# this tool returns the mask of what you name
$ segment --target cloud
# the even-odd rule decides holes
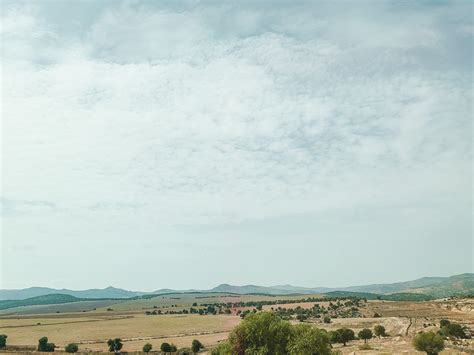
[[[333,4],[239,5],[232,3],[215,4],[197,2],[152,4],[147,2],[105,2],[101,4],[85,4],[65,15],[57,3],[7,4],[2,15],[3,68],[2,121],[3,153],[2,193],[4,200],[3,218],[21,217],[54,230],[55,240],[68,240],[64,233],[91,240],[104,233],[106,239],[139,225],[144,238],[156,228],[208,228],[261,223],[307,215],[306,222],[324,213],[347,215],[347,211],[406,211],[407,207],[433,212],[433,220],[459,206],[469,208],[471,202],[472,106],[472,56],[469,32],[472,27],[465,5],[411,5],[387,2],[368,7],[346,4],[344,9]],[[98,224],[92,235],[76,225],[77,233],[68,230],[80,220]],[[10,235],[21,228],[25,240],[37,232],[8,221]],[[22,213],[34,207],[35,213]]]

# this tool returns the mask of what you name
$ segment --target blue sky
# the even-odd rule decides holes
[[[78,288],[114,286],[133,289],[206,288],[221,283],[272,285],[286,283],[307,286],[337,286],[406,280],[426,276],[473,272],[472,215],[472,61],[474,28],[471,2],[389,2],[219,2],[84,1],[2,2],[1,22],[2,61],[1,288],[19,288],[33,285]]]

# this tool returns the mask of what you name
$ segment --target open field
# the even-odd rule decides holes
[[[124,340],[124,351],[139,351],[145,343],[151,343],[156,350],[163,341],[173,343],[180,347],[190,346],[193,339],[198,339],[209,349],[228,337],[228,333],[242,320],[235,311],[249,309],[254,307],[238,307],[233,309],[231,314],[204,315],[188,314],[145,315],[145,311],[159,310],[166,311],[177,311],[190,308],[193,304],[262,301],[282,300],[295,302],[280,305],[264,305],[263,310],[269,311],[273,308],[311,308],[317,303],[327,307],[329,302],[297,302],[302,296],[279,296],[212,294],[207,295],[196,294],[158,296],[152,299],[110,303],[105,304],[85,312],[78,304],[69,304],[43,306],[45,314],[37,314],[41,307],[20,310],[14,309],[0,317],[0,333],[8,334],[8,344],[19,346],[35,346],[40,337],[47,336],[50,341],[61,347],[71,342],[77,342],[81,351],[106,351],[106,339],[119,337]],[[385,327],[390,337],[370,340],[370,344],[375,350],[371,353],[415,353],[411,345],[411,338],[420,330],[437,330],[440,319],[445,318],[466,325],[470,330],[474,330],[474,299],[458,299],[449,301],[407,302],[383,301],[369,301],[361,307],[362,317],[352,318],[333,318],[329,325],[316,318],[306,320],[312,325],[329,330],[345,327],[353,329],[356,333],[363,328],[372,328],[379,323]],[[356,352],[363,341],[352,341],[346,347],[334,346],[345,354]],[[464,341],[464,350],[474,349],[472,341]],[[460,353],[452,347],[444,352]],[[381,318],[373,318],[374,313],[380,314]]]

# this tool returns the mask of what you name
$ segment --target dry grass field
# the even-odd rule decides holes
[[[47,336],[50,341],[61,347],[71,342],[77,342],[81,351],[106,351],[106,339],[118,337],[124,340],[124,351],[136,351],[141,349],[145,343],[151,343],[156,350],[163,341],[173,343],[180,347],[190,346],[193,339],[198,339],[209,349],[227,337],[232,328],[240,322],[240,317],[233,315],[207,315],[187,314],[146,316],[145,310],[160,309],[164,311],[188,308],[194,303],[211,303],[259,300],[276,300],[275,296],[262,296],[210,295],[209,297],[200,295],[169,295],[147,300],[137,300],[118,303],[86,312],[74,310],[82,308],[75,304],[68,312],[54,313],[54,306],[48,306],[46,314],[36,314],[37,310],[31,314],[17,313],[0,315],[0,333],[8,334],[8,344],[19,346],[35,346],[40,337]],[[345,327],[353,329],[356,333],[363,328],[372,328],[379,323],[385,327],[390,337],[370,340],[370,344],[373,350],[365,351],[358,350],[363,341],[352,341],[346,347],[334,346],[344,354],[357,353],[371,354],[394,353],[416,353],[411,346],[412,336],[422,330],[436,330],[440,319],[446,318],[464,324],[474,331],[474,300],[454,300],[447,301],[413,302],[369,301],[363,309],[364,318],[336,318],[329,324],[324,324],[319,319],[309,320],[315,326],[329,330]],[[443,353],[462,353],[461,348],[466,353],[474,353],[473,342],[465,341],[463,348],[451,346]],[[292,303],[278,306],[289,308],[300,306],[305,308],[314,306],[314,302]],[[302,296],[284,296],[277,299],[296,300]],[[375,312],[380,314],[381,318],[371,318]],[[67,310],[67,305],[60,305],[61,310]],[[264,310],[270,310],[272,306],[264,306]]]

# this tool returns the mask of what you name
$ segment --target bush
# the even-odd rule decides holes
[[[417,334],[414,338],[412,343],[416,350],[425,352],[429,355],[436,355],[444,349],[444,342],[443,337],[439,335],[432,332],[424,332]]]
[[[301,354],[306,354],[331,355],[331,349],[329,336],[327,332],[308,325],[299,324],[292,327],[290,339],[287,348],[288,354],[300,355]]]
[[[387,335],[386,332],[385,327],[381,325],[376,325],[374,328],[374,332],[375,336],[384,337]]]
[[[331,318],[329,316],[325,316],[323,319],[323,322],[327,324],[331,323]]]
[[[5,334],[1,334],[0,337],[0,348],[5,348],[6,346],[6,340],[8,336]]]
[[[55,348],[55,344],[53,343],[49,343],[47,337],[41,337],[38,342],[38,346],[37,350],[41,352],[54,352]]]
[[[211,355],[232,355],[232,352],[231,347],[229,342],[226,341],[221,343],[218,346],[211,351]]]
[[[378,313],[374,313],[373,318],[379,318],[382,316]]]
[[[177,350],[176,346],[172,344],[170,344],[166,342],[165,342],[163,343],[162,343],[160,348],[162,352],[167,353],[176,352]]]
[[[440,322],[440,326],[441,328],[450,324],[450,321],[446,319],[441,319]]]
[[[452,337],[456,338],[467,339],[468,335],[466,334],[465,330],[460,324],[454,323],[449,323],[445,325],[444,325],[439,332],[442,335],[446,337]]]
[[[197,353],[204,347],[202,343],[198,340],[194,339],[192,342],[191,349],[193,353]]]
[[[123,346],[122,341],[120,338],[117,338],[113,339],[109,339],[107,343],[109,347],[109,352],[119,352],[122,348]]]
[[[371,330],[366,328],[362,330],[358,333],[358,336],[359,338],[364,340],[364,343],[367,343],[367,340],[371,339],[373,336],[373,334]]]
[[[152,349],[152,344],[148,343],[146,343],[143,347],[143,352],[147,353],[151,351]]]
[[[74,353],[78,352],[78,345],[74,343],[71,343],[66,346],[65,347],[65,352],[70,353]]]
[[[290,338],[291,328],[290,323],[282,320],[275,314],[268,312],[264,312],[247,315],[244,319],[229,335],[229,342],[232,354],[248,354],[250,353],[262,355],[270,354],[275,355],[286,354],[288,342]]]

